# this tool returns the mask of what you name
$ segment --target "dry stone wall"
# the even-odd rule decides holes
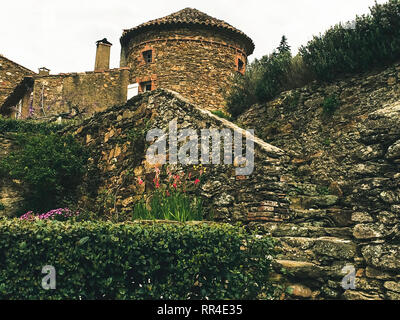
[[[200,134],[200,129],[230,129],[233,135],[233,130],[244,131],[227,121],[216,117],[209,112],[195,107],[175,93],[162,90],[157,90],[134,98],[124,106],[112,108],[87,120],[78,128],[65,129],[72,133],[92,151],[91,159],[93,170],[100,179],[94,184],[93,175],[89,176],[86,187],[99,199],[112,199],[111,205],[105,209],[109,214],[118,215],[131,214],[133,206],[143,195],[152,190],[154,174],[154,167],[145,160],[146,140],[147,131],[154,128],[167,129],[170,121],[177,119],[178,129],[194,129]],[[236,176],[235,166],[227,165],[209,166],[207,172],[207,180],[201,191],[210,215],[217,221],[234,222],[240,221],[245,222],[256,220],[269,221],[283,221],[288,219],[289,210],[280,166],[285,157],[283,151],[255,138],[255,173],[250,176]],[[178,172],[190,170],[190,167],[172,166],[171,170]],[[140,177],[147,183],[140,187],[136,180]]]
[[[400,279],[399,267],[400,255],[399,209],[400,201],[399,149],[400,131],[399,123],[400,109],[400,65],[395,65],[385,70],[377,71],[329,84],[314,84],[297,90],[283,93],[276,99],[264,105],[255,106],[238,120],[244,126],[254,125],[258,136],[287,152],[291,159],[287,169],[293,174],[293,180],[289,183],[293,188],[289,195],[293,212],[299,215],[292,223],[276,226],[266,224],[260,227],[268,233],[280,237],[288,250],[282,256],[281,264],[299,276],[314,275],[303,282],[309,290],[294,285],[294,291],[312,298],[316,293],[329,298],[368,299],[400,299],[398,287]],[[321,286],[324,277],[318,276],[320,269],[335,265],[338,259],[343,261],[336,265],[338,271],[345,261],[356,268],[356,290],[341,291],[339,282],[330,280]],[[341,102],[332,116],[324,113],[324,105],[333,95]],[[322,247],[329,248],[322,255],[316,254]],[[325,237],[319,240],[309,238]],[[321,209],[321,204],[329,207]],[[331,236],[337,239],[324,239]],[[321,203],[323,196],[326,201]]]

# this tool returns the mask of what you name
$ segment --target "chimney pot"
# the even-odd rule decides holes
[[[39,76],[45,76],[50,74],[50,69],[49,69],[45,67],[41,67],[40,69],[39,67]]]
[[[105,37],[104,39],[96,41],[96,43],[97,47],[96,52],[95,71],[109,70],[110,66],[110,50],[112,45]]]

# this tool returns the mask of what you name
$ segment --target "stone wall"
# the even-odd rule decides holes
[[[133,204],[153,189],[154,167],[145,160],[146,141],[146,133],[153,128],[167,129],[170,121],[177,119],[178,130],[188,128],[196,130],[212,128],[219,129],[226,128],[243,133],[242,129],[227,121],[213,116],[210,112],[197,108],[175,93],[162,90],[157,90],[133,98],[124,106],[112,108],[87,120],[80,126],[66,129],[67,132],[73,132],[77,138],[91,150],[91,169],[84,187],[82,202],[93,206],[97,203],[89,203],[95,198],[102,203],[100,205],[107,214],[118,215],[132,214]],[[288,218],[289,212],[280,165],[284,158],[284,152],[254,137],[255,145],[255,172],[250,176],[236,176],[235,165],[207,166],[207,179],[201,191],[209,217],[217,221],[234,222],[245,222],[257,220],[268,221],[284,221]],[[193,166],[170,166],[171,171],[178,172],[191,170]],[[140,176],[146,183],[142,186],[138,185],[137,180]],[[103,205],[108,202],[108,207]]]
[[[400,65],[395,65],[383,71],[377,71],[329,84],[314,83],[301,89],[283,93],[276,99],[264,105],[254,106],[238,120],[242,126],[253,126],[258,136],[286,151],[291,157],[287,169],[292,175],[290,198],[292,212],[297,216],[291,223],[278,225],[264,224],[260,229],[281,239],[285,245],[280,264],[293,272],[292,282],[302,280],[301,284],[293,287],[300,297],[320,296],[329,298],[368,299],[399,299],[400,263],[399,227],[400,183],[399,169],[400,159],[399,145],[400,135],[399,119],[400,113]],[[343,292],[340,286],[340,268],[344,262],[354,265],[357,273],[356,289]],[[323,106],[332,95],[341,101],[333,116],[323,112]]]
[[[122,47],[121,65],[127,66],[132,70],[131,77],[131,83],[141,83],[149,81],[153,81],[153,89],[158,88],[168,89],[178,92],[188,100],[203,108],[210,110],[224,109],[224,94],[229,87],[230,80],[238,69],[238,58],[246,65],[247,59],[244,46],[237,40],[221,31],[196,27],[173,27],[163,31],[145,31],[130,40],[129,45]],[[152,50],[153,62],[147,63],[143,58],[143,52]],[[246,69],[244,65],[242,72]]]
[[[255,144],[255,172],[249,177],[235,175],[235,166],[207,166],[206,180],[199,194],[205,202],[208,214],[206,218],[229,223],[241,222],[250,229],[257,230],[260,235],[270,235],[279,241],[280,254],[274,264],[276,272],[275,280],[288,288],[288,292],[281,297],[285,299],[316,299],[352,297],[352,291],[345,292],[341,287],[341,281],[344,276],[342,272],[343,267],[349,264],[359,267],[360,259],[357,244],[353,236],[352,210],[339,204],[339,197],[333,194],[321,195],[316,184],[298,182],[291,172],[291,159],[285,152],[253,136]],[[67,128],[66,132],[73,132],[75,136],[91,150],[91,169],[83,186],[81,202],[93,210],[103,209],[103,213],[122,218],[132,214],[133,205],[153,190],[154,167],[147,162],[144,156],[148,146],[145,142],[145,135],[152,128],[167,128],[170,120],[177,119],[179,129],[224,128],[241,131],[239,127],[192,105],[177,94],[163,90],[157,90],[133,98],[124,106],[112,108],[87,120],[81,126]],[[170,166],[171,171],[178,172],[190,170],[190,167]],[[137,180],[138,176],[145,181],[145,185],[138,185]],[[282,269],[288,270],[289,274],[284,273]],[[369,282],[363,284],[369,286]]]
[[[34,117],[38,118],[61,114],[80,115],[87,117],[92,115],[96,112],[102,111],[111,106],[125,103],[127,98],[127,88],[129,84],[129,70],[126,68],[94,72],[76,73],[42,76],[34,78],[33,96],[30,102],[24,105],[23,112],[23,117],[27,117],[33,113]]]

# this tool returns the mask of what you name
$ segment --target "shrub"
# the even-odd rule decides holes
[[[400,57],[400,0],[390,0],[384,4],[375,4],[370,10],[370,14],[356,17],[355,21],[344,24],[338,24],[331,28],[322,35],[316,36],[305,46],[301,47],[300,51],[305,63],[316,75],[320,80],[332,80],[342,75],[369,70],[375,66],[379,66],[386,65],[393,62]]]
[[[330,96],[325,98],[323,102],[323,111],[325,115],[331,115],[339,108],[340,104],[340,102],[336,95],[332,95]]]
[[[41,221],[29,222],[15,220],[0,220],[0,299],[103,299],[134,300],[169,299],[173,300],[206,299],[221,300],[256,299],[261,296],[271,298],[273,293],[273,288],[270,283],[271,260],[274,254],[274,244],[271,238],[260,238],[245,232],[243,228],[222,224],[199,224],[195,225],[179,224],[139,224],[135,223],[115,224],[107,222],[90,222],[78,223],[51,221]],[[43,277],[42,268],[47,265],[55,266],[56,274],[56,290],[42,290],[41,282]]]
[[[0,162],[0,173],[6,177],[22,181],[27,188],[24,196],[27,208],[32,210],[43,211],[65,204],[73,198],[78,186],[85,171],[85,166],[87,157],[84,148],[69,135],[65,136],[60,136],[54,132],[47,135],[39,134],[20,134],[16,136],[19,148]]]
[[[293,89],[305,85],[316,78],[313,74],[303,62],[302,57],[298,55],[292,59],[290,48],[284,35],[279,46],[271,55],[264,56],[261,60],[256,60],[249,65],[244,76],[238,74],[234,76],[232,88],[225,98],[228,110],[233,117],[237,117],[245,111],[252,105],[258,103],[264,103],[274,98],[283,91]]]

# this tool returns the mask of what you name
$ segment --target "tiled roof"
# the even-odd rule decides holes
[[[227,23],[225,21],[214,18],[196,9],[190,8],[186,8],[182,10],[162,18],[157,19],[149,21],[131,29],[125,30],[121,38],[122,44],[126,39],[144,29],[155,27],[160,27],[168,25],[180,24],[193,25],[201,25],[214,27],[232,32],[241,38],[246,43],[247,51],[249,55],[253,53],[254,49],[254,43],[246,34]]]

